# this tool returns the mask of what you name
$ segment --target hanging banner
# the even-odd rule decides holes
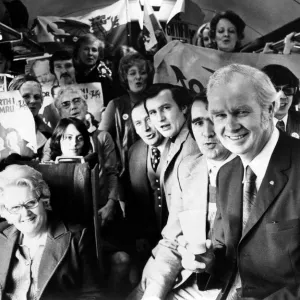
[[[155,75],[154,82],[164,82],[182,86],[196,93],[198,93],[206,87],[209,77],[213,72],[221,67],[234,63],[246,64],[260,69],[269,64],[277,64],[282,65],[288,68],[300,79],[300,66],[298,54],[292,55],[244,53],[228,53],[216,50],[185,44],[178,41],[172,41],[160,50],[154,57]]]
[[[19,91],[13,91],[9,92],[1,92],[0,95],[0,161],[13,153],[28,157],[32,157],[37,150],[37,146],[34,119],[31,112],[28,108]]]
[[[128,45],[127,38],[129,33],[127,31],[127,23],[131,21],[128,17],[127,4],[127,0],[120,0],[113,4],[94,11],[83,16],[71,17],[39,16],[35,21],[33,29],[37,37],[39,43],[47,43],[51,42],[60,43],[71,44],[77,41],[79,37],[91,32],[101,40],[112,46],[115,50],[119,45]]]

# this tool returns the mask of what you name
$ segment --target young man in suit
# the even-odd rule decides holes
[[[275,112],[274,123],[277,128],[285,132],[289,135],[299,139],[300,137],[300,112],[296,111],[290,107],[297,105],[299,101],[298,97],[299,83],[299,79],[287,68],[280,65],[274,64],[265,66],[262,70],[269,76],[275,88],[280,94],[280,105],[277,111]]]
[[[156,245],[160,238],[163,227],[166,223],[168,215],[162,215],[160,207],[161,199],[162,195],[159,181],[161,168],[161,157],[167,140],[160,134],[150,121],[149,116],[144,106],[144,102],[138,102],[132,109],[131,116],[136,132],[141,139],[132,146],[129,151],[129,169],[132,197],[130,205],[134,214],[132,217],[136,220],[137,237],[140,244],[144,241],[150,250]]]
[[[270,79],[262,72],[250,66],[234,64],[218,69],[210,78],[207,93],[210,111],[217,135],[224,146],[239,156],[227,164],[220,170],[217,181],[218,190],[217,199],[217,213],[213,241],[214,255],[211,255],[211,249],[196,261],[184,265],[184,267],[202,272],[214,266],[212,273],[222,279],[225,285],[217,299],[265,299],[269,300],[286,299],[299,299],[300,295],[299,283],[300,261],[299,221],[300,213],[300,192],[299,187],[300,141],[283,134],[274,127],[273,118],[278,95]]]

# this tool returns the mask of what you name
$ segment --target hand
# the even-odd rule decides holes
[[[274,53],[272,46],[274,44],[271,42],[267,42],[265,45],[263,50],[262,53],[267,54]]]
[[[292,50],[293,47],[297,45],[299,46],[300,44],[299,42],[293,40],[293,38],[295,34],[295,32],[293,32],[289,34],[285,37],[284,42],[285,46],[284,47],[283,54],[290,54]]]
[[[180,236],[178,239],[179,244],[178,248],[178,252],[181,254],[182,258],[182,266],[186,269],[196,273],[201,273],[207,271],[213,266],[215,259],[211,240],[206,240],[206,249],[207,249],[205,253],[196,255],[190,250],[190,246],[189,245],[185,240],[183,236]]]
[[[109,199],[106,205],[98,211],[98,215],[101,219],[101,226],[105,226],[108,222],[113,220],[115,212],[115,206],[117,201],[115,201],[111,199]]]

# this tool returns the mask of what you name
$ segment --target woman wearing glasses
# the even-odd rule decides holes
[[[8,221],[0,223],[0,259],[1,263],[0,282],[1,299],[82,299],[86,297],[95,297],[95,299],[102,299],[97,281],[99,278],[96,267],[95,252],[87,231],[77,226],[70,226],[57,219],[50,211],[50,190],[39,172],[28,166],[22,165],[10,165],[0,173],[0,214]]]
[[[300,113],[294,109],[299,102],[298,88],[299,90],[299,79],[287,68],[281,65],[272,64],[266,66],[262,69],[270,78],[278,93],[279,93],[280,103],[278,110],[275,113],[274,123],[276,127],[290,135],[296,138],[300,138]]]

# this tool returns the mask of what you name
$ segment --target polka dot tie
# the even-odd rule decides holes
[[[155,173],[156,171],[160,161],[160,152],[157,148],[153,147],[151,150],[151,165],[154,171]]]

